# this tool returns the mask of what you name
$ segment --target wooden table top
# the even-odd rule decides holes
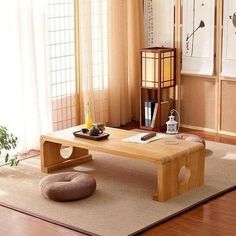
[[[142,144],[127,142],[122,141],[122,139],[129,137],[138,133],[139,132],[125,130],[114,128],[106,127],[105,132],[110,134],[108,139],[98,141],[75,137],[74,138],[73,132],[79,130],[85,126],[81,125],[70,128],[54,132],[50,134],[42,135],[41,140],[42,142],[49,141],[57,143],[61,143],[65,145],[83,148],[95,151],[103,152],[121,156],[129,157],[131,158],[145,160],[157,163],[164,163],[168,162],[174,158],[177,158],[184,155],[188,155],[189,153],[204,149],[203,145],[199,143],[181,140],[177,140],[173,142],[170,142],[171,138],[163,138],[159,140],[154,141],[147,144]]]

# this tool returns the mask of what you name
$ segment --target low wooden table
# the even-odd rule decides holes
[[[153,197],[154,200],[161,201],[165,201],[173,197],[197,187],[204,183],[204,171],[205,161],[204,146],[198,143],[181,140],[167,141],[171,139],[165,138],[146,144],[128,143],[121,140],[136,134],[137,132],[106,127],[106,132],[110,134],[109,138],[106,140],[97,141],[74,137],[72,132],[79,130],[82,126],[75,127],[59,131],[46,135],[41,135],[41,168],[42,172],[50,172],[62,168],[78,165],[91,160],[92,156],[89,154],[89,150],[107,153],[135,159],[143,160],[151,162],[157,167],[157,190]],[[62,145],[74,147],[71,156],[67,159],[63,159],[60,154],[60,150]],[[180,178],[181,169],[185,168],[185,174],[184,178]]]

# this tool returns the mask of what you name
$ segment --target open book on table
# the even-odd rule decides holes
[[[142,141],[141,138],[149,133],[138,133],[138,134],[131,136],[127,138],[122,139],[122,141],[127,142],[131,142],[135,143],[146,144],[152,142],[156,140],[158,140],[165,137],[168,137],[169,135],[161,133],[157,133],[156,136],[153,137],[145,141]]]

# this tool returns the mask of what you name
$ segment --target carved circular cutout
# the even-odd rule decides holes
[[[185,184],[189,179],[190,175],[190,171],[188,167],[184,165],[185,166],[182,166],[180,170],[178,175],[178,179],[180,183],[181,184]]]
[[[60,152],[60,154],[63,159],[67,159],[71,157],[69,156],[71,156],[73,151],[73,147],[71,146],[69,146],[61,145]]]

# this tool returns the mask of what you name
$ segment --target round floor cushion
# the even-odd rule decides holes
[[[90,175],[82,173],[74,172],[62,172],[64,173],[55,174],[47,176],[41,180],[39,184],[41,192],[44,197],[55,201],[59,201],[63,202],[68,201],[72,201],[82,199],[88,197],[92,195],[96,189],[96,180]]]
[[[188,141],[198,142],[204,145],[205,148],[205,140],[200,137],[196,135],[190,134],[177,134],[176,137],[178,139],[182,139]]]

